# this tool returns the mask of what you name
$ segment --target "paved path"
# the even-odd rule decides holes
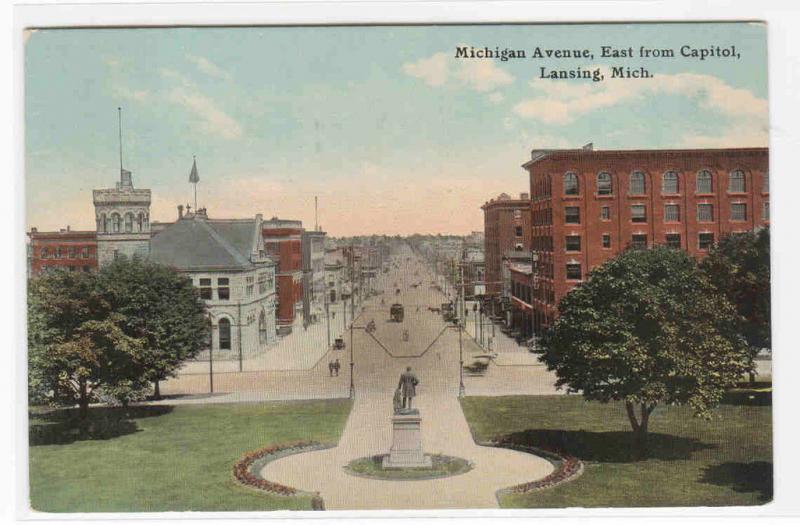
[[[403,293],[384,302],[403,302],[407,319],[401,324],[387,321],[389,304],[379,305],[380,298],[367,304],[360,320],[362,325],[374,318],[378,327],[373,337],[363,331],[355,331],[355,356],[357,366],[354,380],[357,394],[353,408],[337,448],[289,456],[268,464],[262,472],[267,479],[309,491],[320,492],[328,509],[419,509],[442,508],[489,508],[497,506],[496,491],[502,488],[543,477],[552,471],[552,465],[544,459],[525,453],[475,445],[457,397],[459,382],[459,358],[458,331],[446,327],[440,316],[427,310],[427,306],[442,303],[442,297],[429,286],[431,278],[417,259],[407,262],[403,253],[401,268],[381,277],[386,280],[384,289],[393,290],[395,281]],[[415,401],[421,412],[423,446],[426,452],[457,456],[472,461],[476,467],[468,473],[448,478],[419,481],[381,481],[350,476],[342,468],[353,459],[388,452],[391,442],[391,398],[399,376],[406,366],[412,366],[420,379],[419,394]],[[482,352],[469,337],[462,337],[462,347],[467,356]],[[552,377],[542,377],[543,381],[534,383],[533,389],[552,393]],[[409,328],[410,341],[402,341],[403,327]],[[466,378],[466,383],[479,380],[486,384],[485,378]]]

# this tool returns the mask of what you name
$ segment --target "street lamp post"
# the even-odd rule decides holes
[[[535,338],[536,337],[535,328],[534,300],[535,290],[538,290],[538,254],[531,250],[531,277],[532,281],[531,294],[531,337],[534,347],[536,343]]]
[[[474,332],[473,336],[477,343],[478,340],[478,311],[477,313],[478,308],[477,303],[473,303],[474,325]]]
[[[483,317],[484,309],[482,305],[481,305],[479,309],[480,327],[480,343],[483,348],[484,339],[483,330]]]
[[[327,347],[329,350],[331,346],[330,319],[330,307],[328,297],[328,293],[327,289],[324,296],[326,317],[327,341]]]

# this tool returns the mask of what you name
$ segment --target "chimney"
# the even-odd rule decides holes
[[[520,200],[529,200],[529,194],[524,192],[522,193],[520,193]]]
[[[31,228],[31,233],[36,233],[38,232],[38,228],[34,227]]]
[[[71,230],[70,225],[67,225],[66,230],[68,232],[72,231]]]
[[[183,212],[184,208],[182,204],[180,204],[177,206],[178,212],[178,218],[179,220],[183,218]]]

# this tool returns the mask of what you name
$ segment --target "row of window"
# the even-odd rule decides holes
[[[581,252],[581,235],[570,235],[565,237],[565,252]],[[698,250],[708,250],[714,242],[714,233],[703,232],[698,234]],[[681,234],[677,233],[665,233],[664,244],[669,247],[679,249],[681,248]],[[646,249],[648,239],[646,234],[632,234],[630,246],[637,249]],[[601,243],[603,249],[611,249],[611,235],[604,232],[601,236]]]
[[[147,231],[149,227],[149,215],[143,212],[139,212],[137,216],[131,212],[127,212],[124,217],[114,211],[109,217],[104,213],[97,218],[97,231],[103,233],[123,233],[123,219],[124,221],[124,233]]]
[[[78,254],[77,247],[64,248],[59,246],[53,249],[42,248],[40,252],[40,259],[46,259],[50,258],[59,259],[65,258],[70,259],[78,259]],[[90,257],[90,252],[88,247],[82,247],[80,250],[80,258],[87,259]]]
[[[667,195],[679,194],[681,189],[680,176],[678,172],[670,170],[661,175],[661,193]],[[704,169],[697,173],[695,184],[695,192],[699,194],[710,194],[714,192],[714,178],[712,172]],[[746,175],[743,170],[738,169],[728,173],[728,193],[742,193],[747,192]],[[634,171],[629,176],[629,182],[628,195],[643,195],[647,192],[646,174],[641,171]],[[609,172],[599,172],[596,178],[597,195],[613,195],[614,190],[612,176]],[[563,175],[564,195],[578,195],[580,190],[579,177],[575,172],[568,172]],[[766,173],[763,179],[762,193],[769,193],[769,177]],[[548,191],[549,196],[549,186],[543,188]]]
[[[41,273],[46,273],[52,271],[61,270],[67,270],[71,272],[76,272],[81,271],[87,273],[91,272],[92,267],[87,265],[81,266],[74,265],[68,266],[55,265],[51,266],[42,266],[40,270]]]
[[[730,221],[748,221],[747,203],[735,202],[730,204]],[[697,207],[697,222],[714,222],[714,205],[709,203],[699,203]],[[634,204],[630,206],[631,216],[631,223],[647,223],[647,207],[643,204]],[[680,222],[681,217],[679,204],[664,204],[664,222]],[[580,224],[580,207],[574,206],[565,206],[564,221],[567,224]],[[600,212],[600,219],[606,221],[611,220],[610,207],[602,206]],[[769,201],[763,203],[762,212],[762,220],[769,220]]]
[[[229,278],[217,278],[217,300],[230,300],[230,283]],[[211,278],[199,278],[199,287],[201,299],[212,300],[214,295],[213,291]],[[258,273],[259,296],[265,294],[273,284],[273,280],[269,278],[267,272]],[[245,293],[248,298],[252,297],[255,289],[255,276],[247,276],[245,283]]]

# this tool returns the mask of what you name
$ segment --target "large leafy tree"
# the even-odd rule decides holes
[[[700,266],[712,284],[734,304],[742,319],[740,330],[751,348],[751,352],[754,357],[761,348],[771,348],[770,311],[770,235],[768,227],[755,232],[739,233],[724,237],[711,250]],[[751,374],[751,382],[755,378]]]
[[[120,325],[120,319],[104,298],[95,275],[62,271],[57,272],[29,281],[28,294],[29,391],[31,401],[71,405],[78,404],[82,415],[86,415],[90,402],[100,388],[114,388],[121,383],[135,380],[142,355],[143,340],[125,334]]]
[[[682,251],[658,247],[651,250],[628,250],[591,272],[588,280],[565,296],[559,304],[559,318],[543,339],[538,351],[542,361],[558,375],[556,385],[572,392],[580,392],[586,399],[603,402],[620,401],[624,403],[630,423],[642,453],[646,452],[649,417],[657,405],[685,404],[692,407],[698,416],[707,416],[723,395],[752,365],[747,343],[739,334],[740,318],[732,304],[720,294],[698,268],[695,261]]]
[[[104,298],[110,306],[121,318],[121,325],[128,336],[144,339],[145,345],[140,364],[140,378],[155,384],[155,394],[159,395],[159,382],[174,374],[178,367],[186,360],[196,356],[198,352],[208,347],[210,331],[203,302],[190,280],[169,267],[137,258],[127,258],[121,257],[102,269],[99,275]]]

